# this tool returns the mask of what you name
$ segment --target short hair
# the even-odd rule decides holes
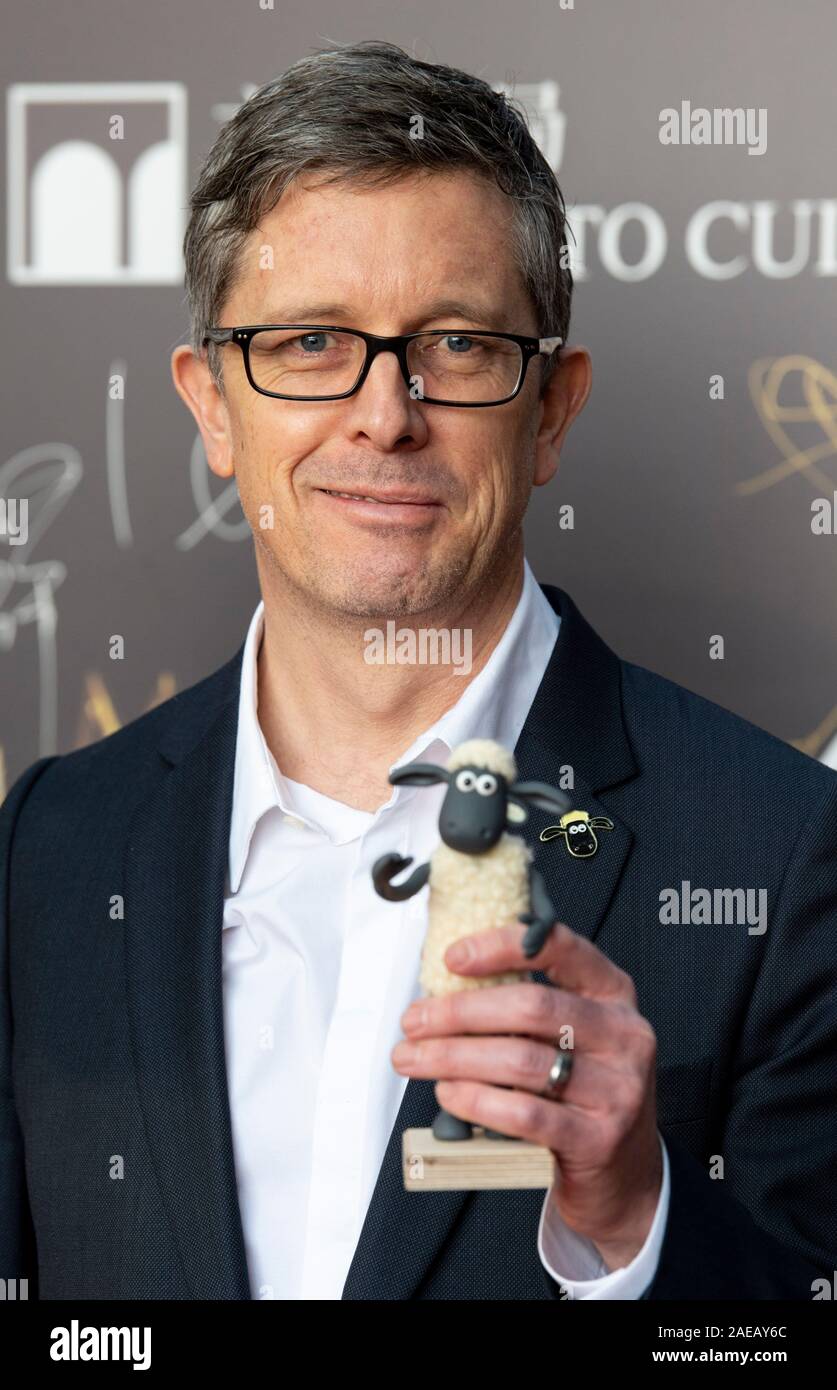
[[[567,342],[573,281],[565,253],[567,229],[565,204],[557,179],[530,132],[524,110],[481,79],[450,66],[420,61],[393,43],[366,41],[322,50],[293,64],[286,72],[257,89],[222,127],[201,169],[190,199],[190,218],[183,241],[192,350],[201,356],[207,329],[213,325],[235,283],[246,238],[298,175],[317,172],[323,182],[356,181],[375,186],[413,174],[468,170],[494,182],[512,201],[512,252],[535,310],[539,336],[558,335]],[[208,364],[219,390],[223,393],[220,348],[208,344]],[[542,392],[557,359],[543,359]],[[422,138],[411,138],[417,116],[423,120]]]

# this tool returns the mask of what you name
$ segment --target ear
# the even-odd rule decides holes
[[[614,823],[607,817],[597,816],[590,819],[588,823],[593,829],[601,829],[614,830]]]
[[[423,763],[410,763],[390,772],[388,779],[391,785],[404,785],[427,786],[444,782],[450,782],[450,775],[447,770],[436,765]]]
[[[210,372],[206,358],[197,356],[189,346],[180,344],[173,352],[171,359],[171,374],[176,390],[193,415],[202,437],[207,464],[216,475],[224,478],[233,477],[235,470],[231,427],[227,401],[222,397]]]
[[[566,827],[556,826],[548,826],[542,831],[540,837],[541,841],[546,842],[562,836],[566,837],[567,833]]]
[[[562,792],[542,782],[537,781],[515,782],[509,789],[509,795],[521,800],[538,809],[563,814],[571,808],[570,799]]]
[[[540,425],[536,439],[533,486],[542,486],[553,477],[559,465],[561,452],[567,432],[586,402],[590,392],[592,380],[592,366],[590,354],[584,347],[563,345],[555,355],[555,361],[551,377],[542,393],[540,405]]]
[[[517,823],[518,824],[525,822],[528,817],[527,812],[523,806],[515,803],[510,798],[507,805],[507,822],[511,824]]]

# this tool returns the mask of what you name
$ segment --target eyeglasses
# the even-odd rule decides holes
[[[210,328],[202,341],[223,345],[233,342],[242,350],[248,382],[259,393],[280,399],[304,401],[347,399],[361,388],[378,353],[394,351],[411,396],[428,403],[472,407],[494,406],[511,400],[520,392],[530,360],[538,355],[550,356],[562,343],[562,337],[539,338],[478,330],[440,329],[387,337],[331,325],[273,324]]]

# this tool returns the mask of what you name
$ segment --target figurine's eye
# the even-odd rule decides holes
[[[570,825],[570,834],[575,835],[579,832],[580,827],[577,823]]]
[[[476,776],[474,772],[467,769],[463,769],[457,775],[455,781],[456,788],[460,791],[467,792],[474,788],[476,781]]]
[[[498,784],[496,779],[491,773],[484,773],[477,778],[476,787],[478,793],[484,796],[490,796],[496,792]]]

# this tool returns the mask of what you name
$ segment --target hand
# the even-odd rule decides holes
[[[554,986],[527,981],[421,999],[410,1006],[401,1019],[408,1040],[392,1050],[395,1069],[411,1076],[437,1079],[435,1094],[443,1109],[471,1122],[551,1149],[557,1164],[555,1199],[564,1223],[596,1244],[609,1270],[629,1263],[645,1243],[656,1211],[664,1171],[655,1115],[656,1034],[639,1010],[633,981],[592,943],[557,922],[537,956],[525,959],[522,946],[526,930],[517,923],[459,939],[444,955],[448,968],[466,976],[532,969],[545,972]],[[560,1039],[567,1037],[567,1024],[572,1030],[574,1068],[559,1099],[542,1096]]]

